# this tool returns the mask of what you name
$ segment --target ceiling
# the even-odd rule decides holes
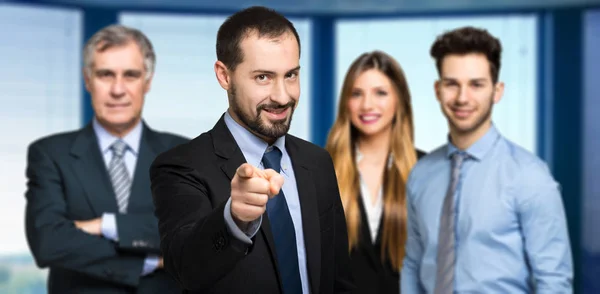
[[[332,14],[339,15],[368,14],[425,13],[484,11],[514,11],[566,7],[600,7],[600,0],[223,0],[219,1],[211,0],[55,0],[19,1],[15,0],[7,2],[21,2],[66,5],[72,6],[101,7],[113,9],[128,10],[133,9],[152,10],[191,11],[197,12],[206,11],[234,11],[244,7],[259,5],[271,7],[283,13],[302,14]]]

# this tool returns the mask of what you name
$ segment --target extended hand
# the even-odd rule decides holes
[[[257,219],[265,212],[267,201],[272,197],[278,194],[283,185],[284,179],[279,173],[271,169],[261,170],[245,162],[238,168],[234,177],[231,182],[231,213],[238,226],[245,227],[248,223]]]

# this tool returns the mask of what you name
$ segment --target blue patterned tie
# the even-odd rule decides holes
[[[443,203],[439,227],[437,255],[436,261],[437,263],[436,284],[434,294],[452,294],[454,290],[455,247],[455,225],[456,213],[454,207],[454,198],[459,180],[460,176],[460,169],[463,162],[467,155],[461,152],[457,152],[452,155],[452,161],[451,178],[449,187]]]
[[[299,269],[295,231],[294,225],[289,211],[283,189],[281,189],[278,195],[270,199],[267,204],[267,212],[274,240],[278,265],[282,281],[284,294],[302,293],[302,288]],[[282,153],[277,147],[273,146],[266,151],[263,157],[262,162],[265,169],[272,169],[278,172],[281,170],[281,161]]]
[[[127,148],[127,144],[121,140],[117,140],[112,144],[111,148],[113,152],[113,156],[108,168],[109,175],[111,180],[116,197],[118,208],[120,213],[126,213],[127,209],[131,186],[131,180],[123,158],[125,152]]]

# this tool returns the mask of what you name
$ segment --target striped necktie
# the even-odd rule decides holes
[[[131,180],[124,161],[124,155],[127,148],[127,144],[121,140],[117,140],[112,144],[111,149],[113,152],[113,156],[108,168],[109,174],[113,187],[115,193],[119,211],[121,213],[126,213],[127,209],[131,185]]]

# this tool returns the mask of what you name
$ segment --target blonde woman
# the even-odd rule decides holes
[[[357,288],[355,293],[399,293],[399,273],[402,263],[407,233],[406,224],[406,181],[412,166],[423,153],[415,149],[413,143],[413,128],[410,92],[403,71],[397,62],[384,52],[374,51],[360,56],[352,63],[346,75],[342,89],[337,118],[330,132],[326,147],[333,159],[346,217],[353,274]]]

